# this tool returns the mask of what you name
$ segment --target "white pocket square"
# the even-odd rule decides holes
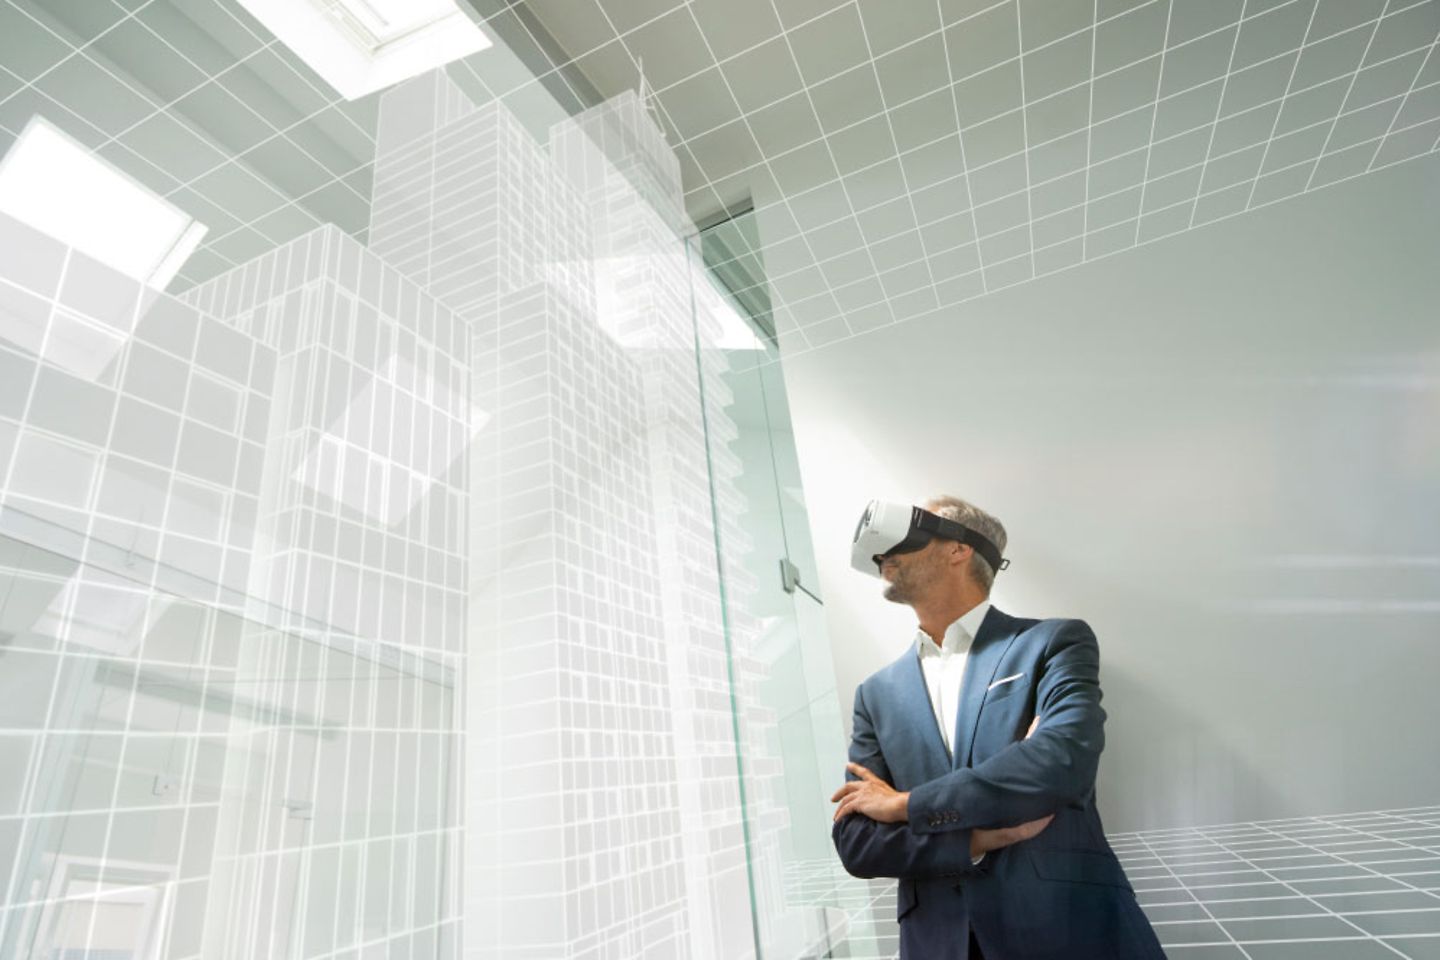
[[[1005,684],[1006,684],[1022,678],[1026,675],[1022,672],[996,681],[991,684],[987,688],[987,692]]]

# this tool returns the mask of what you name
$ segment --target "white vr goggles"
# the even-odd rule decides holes
[[[885,557],[921,550],[936,537],[953,540],[970,546],[990,563],[996,572],[1007,568],[1009,564],[994,543],[979,533],[959,523],[915,506],[873,500],[867,507],[858,524],[852,542],[852,565],[856,570],[879,577],[881,563]]]

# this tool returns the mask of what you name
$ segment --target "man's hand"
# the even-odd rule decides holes
[[[832,795],[831,800],[840,804],[834,816],[835,822],[852,813],[863,814],[878,822],[908,822],[908,793],[896,792],[892,786],[864,766],[852,762],[847,764],[846,770],[860,778],[845,784]],[[991,851],[1033,838],[1046,829],[1053,819],[1053,815],[1005,829],[972,829],[970,842],[971,858],[978,858]],[[1027,731],[1025,739],[1029,738],[1038,727],[1040,718],[1036,716]]]
[[[834,816],[835,822],[852,813],[863,814],[878,822],[887,823],[904,822],[908,820],[908,793],[899,793],[885,781],[864,766],[852,762],[847,764],[846,769],[860,778],[846,783],[832,795],[831,802],[841,803]]]
[[[1017,842],[1031,839],[1046,829],[1054,817],[1050,816],[1013,827],[993,829],[975,829],[971,832],[970,851],[973,860],[991,851],[1006,847]]]
[[[833,794],[831,801],[841,803],[834,816],[836,821],[851,813],[863,814],[878,822],[904,822],[908,820],[908,793],[900,793],[871,771],[857,763],[847,763],[847,770],[858,776],[859,780],[848,782]],[[1053,815],[1013,827],[992,829],[975,829],[971,831],[970,854],[973,860],[987,853],[1034,837],[1046,829],[1053,819]]]

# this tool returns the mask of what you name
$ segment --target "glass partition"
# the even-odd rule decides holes
[[[836,860],[830,838],[833,790],[839,785],[845,745],[823,608],[778,351],[763,311],[764,264],[756,254],[753,215],[747,214],[708,228],[692,240],[691,274],[695,289],[695,311],[713,474],[733,492],[729,503],[717,492],[717,541],[725,591],[727,629],[736,670],[736,714],[746,780],[754,785],[747,799],[747,821],[752,824],[750,851],[757,892],[765,892],[767,881],[780,884],[756,910],[776,920],[759,928],[762,955],[774,957],[841,955],[833,950],[894,949],[893,936],[877,935],[867,907],[884,891],[846,876]]]

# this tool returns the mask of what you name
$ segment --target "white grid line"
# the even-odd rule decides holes
[[[1394,112],[1385,134],[1380,138],[1375,151],[1366,167],[1367,173],[1371,170],[1383,147],[1384,143],[1395,131],[1395,126],[1405,107],[1416,90],[1420,77],[1424,75],[1425,69],[1434,57],[1437,47],[1440,43],[1440,31],[1432,42],[1424,58],[1423,57],[1409,88]]]
[[[1352,94],[1357,80],[1379,29],[1380,23],[1389,5],[1390,0],[1385,0],[1385,4],[1382,8],[1381,18],[1377,18],[1373,26],[1356,70],[1351,76],[1344,97],[1340,100],[1342,110]],[[1325,156],[1334,133],[1339,121],[1339,113],[1332,123],[1314,165],[1306,182],[1305,189],[1309,191],[1314,181],[1315,175],[1319,168],[1322,160]]]
[[[948,31],[943,24],[943,0],[936,0],[936,8],[942,20],[941,34],[951,97],[952,113],[956,122],[955,136],[959,145],[963,170],[959,177],[963,177],[965,192],[966,207],[970,217],[971,236],[976,238],[976,254],[979,265],[983,292],[989,293],[988,281],[985,277],[983,253],[979,245],[979,230],[971,184],[971,173],[964,143],[964,130],[961,122],[957,89],[957,82],[953,75],[953,62],[949,47]],[[977,16],[996,8],[989,7],[972,15]],[[1018,17],[1018,0],[1013,0],[1016,4]],[[941,139],[948,139],[948,133]]]

